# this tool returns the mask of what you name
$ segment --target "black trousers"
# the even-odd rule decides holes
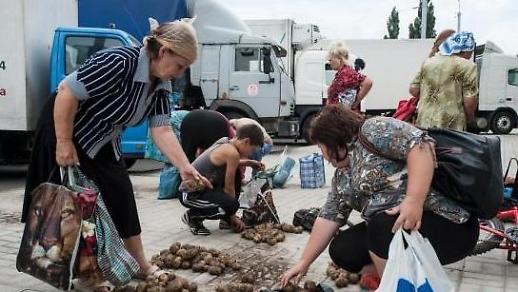
[[[381,213],[372,217],[368,223],[363,222],[339,232],[330,243],[329,252],[332,259],[337,265],[350,272],[359,272],[364,266],[373,263],[369,255],[369,251],[384,259],[388,259],[388,254],[389,246],[393,236],[391,229],[398,216],[391,216],[384,213]],[[474,247],[478,239],[479,233],[479,224],[477,218],[471,217],[468,222],[461,224],[456,224],[430,211],[423,212],[422,225],[419,231],[424,237],[428,239],[433,246],[441,264],[446,265],[461,260],[470,254]]]
[[[119,234],[124,239],[141,233],[141,229],[135,202],[133,190],[129,175],[122,160],[116,161],[112,146],[108,144],[101,149],[94,159],[89,158],[80,147],[75,145],[80,163],[80,170],[97,185]],[[35,134],[35,141],[27,176],[22,217],[22,222],[25,222],[32,198],[31,192],[41,183],[46,182],[61,183],[59,171],[52,171],[58,168],[55,155],[56,149],[56,141],[53,114],[55,95],[54,93],[46,103],[40,116]]]
[[[112,146],[108,144],[99,151],[94,159],[89,158],[77,145],[76,147],[79,158],[81,171],[89,178],[94,181],[99,189],[108,211],[114,223],[121,238],[127,238],[141,234],[141,228],[134,196],[134,191],[125,165],[122,160],[116,161]]]
[[[179,199],[182,205],[189,208],[189,214],[191,218],[202,221],[206,219],[212,220],[221,219],[229,221],[230,217],[236,213],[239,207],[239,203],[237,198],[232,198],[221,189],[215,189],[211,190],[208,190],[192,193],[183,192]]]

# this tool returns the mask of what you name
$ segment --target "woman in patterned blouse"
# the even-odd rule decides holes
[[[354,110],[359,111],[360,109],[360,102],[368,93],[372,86],[372,81],[364,75],[358,72],[348,64],[348,51],[343,42],[337,42],[330,48],[328,56],[331,69],[336,70],[337,72],[328,90],[327,104],[342,104]]]
[[[432,127],[449,128],[461,131],[466,130],[468,124],[475,122],[475,113],[477,105],[478,83],[477,65],[471,59],[475,44],[472,33],[463,32],[450,35],[438,48],[438,53],[424,62],[420,70],[412,82],[409,91],[411,95],[419,98],[416,125],[426,128]]]
[[[394,232],[400,228],[410,231],[417,230],[431,242],[442,264],[448,264],[462,259],[470,253],[477,241],[479,232],[477,219],[447,197],[430,188],[435,165],[434,140],[424,131],[402,121],[387,117],[376,117],[366,120],[351,110],[340,106],[326,106],[313,123],[310,132],[311,140],[319,146],[325,158],[337,168],[332,183],[332,189],[313,227],[310,238],[299,262],[282,276],[282,283],[285,284],[294,277],[298,280],[306,273],[310,265],[330,243],[329,252],[332,260],[339,266],[350,272],[362,272],[362,282],[366,288],[375,289],[379,283],[388,255],[389,246]],[[353,209],[360,212],[365,221],[342,231],[338,229],[344,225]],[[384,158],[366,149],[358,140],[359,134],[371,143],[379,153],[405,161],[404,163]]]

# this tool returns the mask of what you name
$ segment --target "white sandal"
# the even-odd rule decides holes
[[[157,277],[157,279],[160,275],[165,274],[170,274],[170,272],[160,269],[158,266],[154,265],[153,265],[146,271],[139,271],[135,277],[136,278],[140,280],[146,280],[147,277],[151,275]]]

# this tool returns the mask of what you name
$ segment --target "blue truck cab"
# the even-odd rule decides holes
[[[112,47],[121,46],[140,46],[139,41],[129,34],[123,31],[116,29],[90,28],[80,27],[58,27],[55,31],[54,35],[50,61],[50,83],[49,85],[50,91],[56,90],[59,84],[66,76],[74,71],[90,56],[98,51]]]

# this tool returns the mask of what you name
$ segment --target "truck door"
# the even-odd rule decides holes
[[[200,85],[202,89],[203,94],[207,104],[211,104],[213,100],[217,98],[218,96],[219,75],[220,53],[221,45],[204,45],[202,48],[201,56],[200,60],[201,64],[201,68]]]
[[[230,73],[229,84],[229,98],[243,102],[251,107],[260,118],[271,117],[278,117],[280,106],[280,86],[281,80],[280,75],[280,71],[275,62],[272,62],[272,53],[270,47],[256,46],[236,46],[234,52],[234,62],[233,69]]]
[[[506,99],[515,110],[518,109],[518,65],[516,68],[510,69],[508,71],[508,80],[506,88]]]
[[[64,54],[64,58],[63,62],[60,62],[62,67],[57,71],[62,73],[58,77],[57,84],[51,88],[51,90],[55,89],[60,80],[77,69],[87,58],[98,51],[112,47],[120,46],[124,46],[125,44],[121,38],[91,35],[80,35],[68,34],[64,36],[64,43],[65,47]]]

